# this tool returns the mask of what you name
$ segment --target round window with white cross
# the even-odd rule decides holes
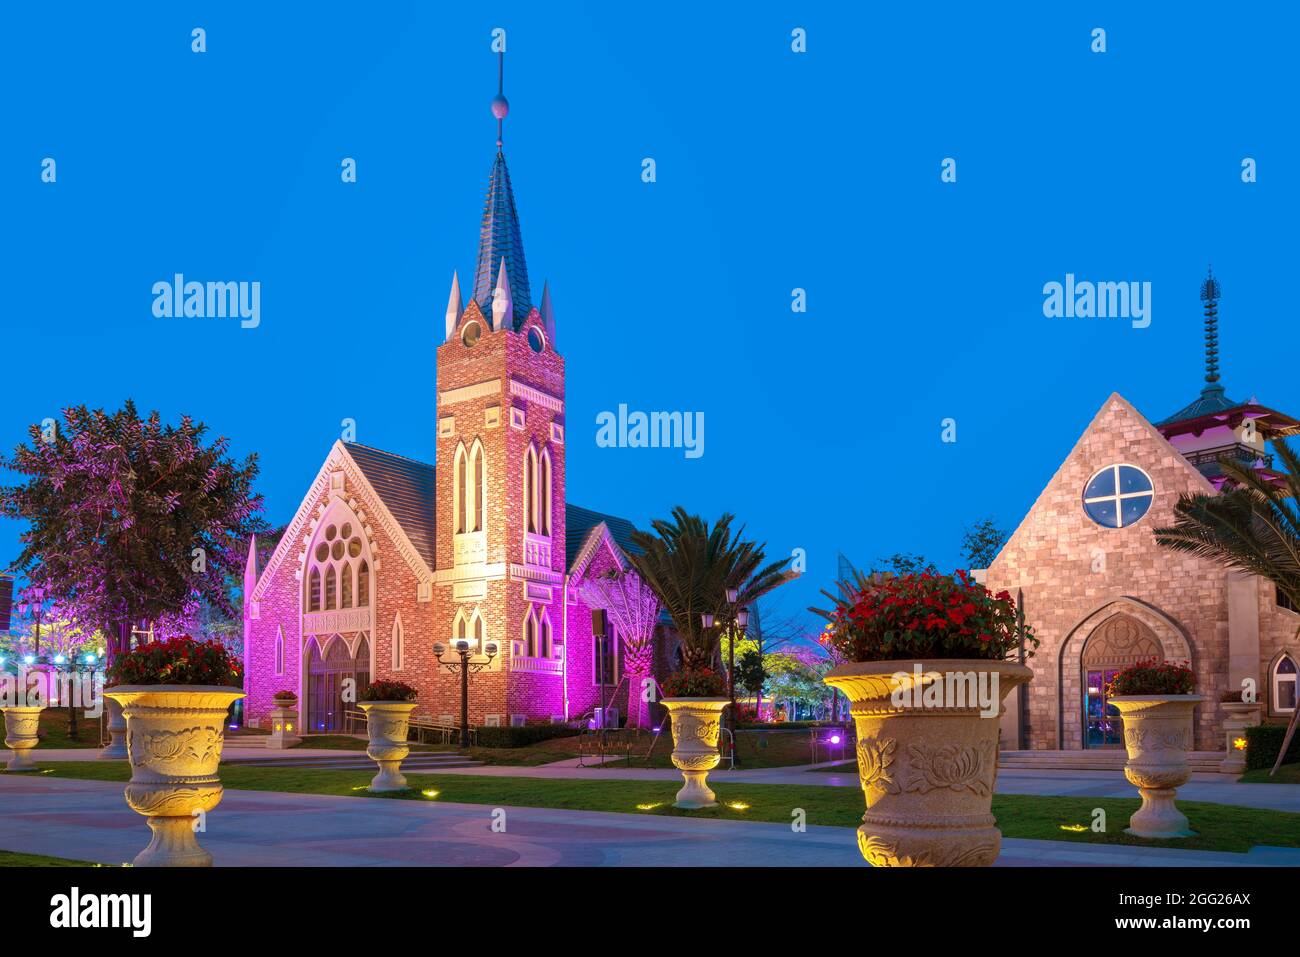
[[[1087,515],[1097,524],[1110,528],[1123,528],[1135,524],[1148,512],[1154,497],[1154,487],[1151,479],[1141,468],[1127,464],[1116,464],[1105,467],[1094,474],[1086,485],[1083,494],[1083,508]]]

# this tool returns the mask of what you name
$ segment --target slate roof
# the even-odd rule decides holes
[[[636,527],[626,519],[567,504],[566,509],[566,569],[571,568],[589,533],[599,523],[604,522],[616,544],[625,552],[635,554],[641,551],[632,541],[631,534]]]
[[[431,568],[435,567],[436,492],[435,466],[374,448],[353,443],[345,443],[345,447],[379,497],[405,532],[418,553]]]
[[[379,497],[405,532],[420,555],[431,568],[435,567],[436,493],[435,466],[371,447],[354,443],[345,443],[345,447]],[[626,519],[568,504],[566,508],[565,568],[570,568],[593,528],[603,521],[616,544],[625,552],[636,553],[640,551],[630,538],[635,526]]]
[[[532,307],[529,283],[518,215],[508,170],[503,153],[498,151],[492,168],[481,225],[479,252],[472,298],[487,317],[491,315],[491,307],[501,262],[505,262],[514,316],[521,321],[528,315]]]
[[[1155,424],[1158,428],[1237,408],[1243,404],[1227,398],[1222,386],[1215,384],[1206,386],[1195,401]]]

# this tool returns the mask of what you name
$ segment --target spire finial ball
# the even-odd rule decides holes
[[[504,95],[498,94],[492,101],[491,108],[494,116],[498,121],[502,120],[507,116],[509,109],[509,104]]]

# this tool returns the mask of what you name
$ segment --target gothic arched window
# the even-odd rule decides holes
[[[1272,711],[1278,714],[1288,714],[1295,711],[1297,699],[1297,666],[1295,660],[1288,654],[1283,654],[1274,665],[1271,676],[1272,696]]]
[[[453,483],[454,525],[456,534],[463,533],[469,530],[466,520],[467,514],[467,502],[469,481],[468,458],[464,445],[459,443],[455,453],[453,465]]]
[[[346,504],[337,501],[317,525],[316,536],[309,547],[304,589],[304,610],[310,612],[368,607],[371,587],[368,559],[369,549],[359,520]]]
[[[310,613],[321,609],[321,576],[320,569],[316,567],[312,567],[310,571],[308,582],[307,609]]]
[[[524,656],[531,658],[538,657],[538,623],[531,604],[524,620]]]
[[[551,458],[549,448],[543,450],[540,459],[540,471],[537,494],[539,499],[538,510],[539,514],[538,531],[542,534],[551,535],[552,489],[552,479]]]

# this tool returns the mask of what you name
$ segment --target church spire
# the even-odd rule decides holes
[[[492,111],[498,123],[497,152],[490,177],[481,226],[479,252],[472,298],[486,314],[490,310],[501,269],[506,272],[514,316],[527,316],[532,306],[519,221],[509,175],[503,151],[503,122],[509,111],[509,105],[503,93],[503,72],[504,50],[499,55],[499,90],[492,102]]]
[[[1204,320],[1205,330],[1206,372],[1205,376],[1206,388],[1223,388],[1215,385],[1219,382],[1218,367],[1218,347],[1217,306],[1221,293],[1220,283],[1213,276],[1211,266],[1201,288],[1200,297],[1205,304]]]

